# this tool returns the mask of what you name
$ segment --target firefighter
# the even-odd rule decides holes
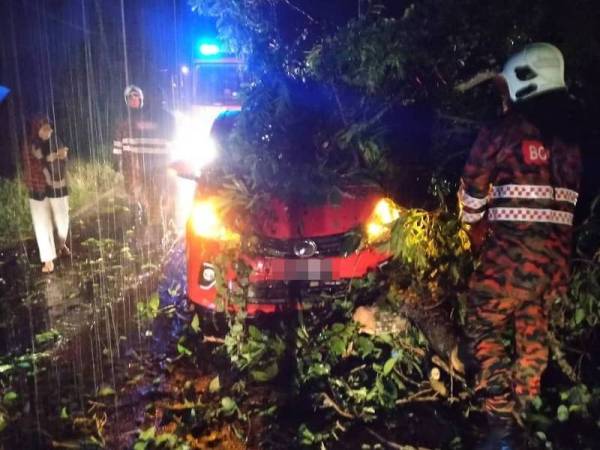
[[[573,111],[564,80],[564,61],[560,50],[548,43],[533,43],[508,59],[498,79],[505,94],[505,113],[495,125],[481,130],[473,146],[463,172],[459,194],[462,221],[468,224],[474,248],[478,248],[478,264],[470,280],[466,330],[473,356],[477,366],[476,391],[482,399],[490,430],[485,442],[480,443],[479,449],[517,449],[518,420],[532,398],[540,394],[540,380],[548,360],[548,315],[551,304],[567,290],[573,217],[580,182],[581,162],[574,122],[568,112]],[[514,330],[510,337],[512,349],[505,348],[504,339],[508,329]]]
[[[168,217],[165,213],[168,200],[168,193],[166,189],[168,185],[166,176],[171,137],[171,130],[164,114],[161,109],[156,115],[144,108],[144,95],[142,89],[135,85],[129,85],[125,89],[123,94],[127,108],[127,116],[117,126],[113,146],[113,152],[118,166],[124,175],[125,188],[129,196],[131,206],[136,213],[137,222],[144,221],[149,225],[163,225],[163,231]]]

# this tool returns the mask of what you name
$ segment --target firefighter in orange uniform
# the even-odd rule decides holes
[[[508,60],[499,78],[509,98],[506,114],[492,127],[481,130],[464,168],[459,195],[462,220],[471,225],[472,240],[477,247],[477,236],[485,226],[485,237],[479,249],[478,264],[470,280],[467,319],[467,332],[478,369],[476,390],[482,398],[491,431],[478,449],[518,449],[516,419],[526,409],[529,401],[540,393],[540,378],[547,365],[549,351],[547,341],[549,308],[555,299],[566,292],[569,270],[573,217],[580,181],[581,159],[573,122],[566,113],[571,109],[564,79],[564,63],[562,53],[550,43],[535,43],[527,46]],[[506,349],[503,340],[510,329],[515,333],[511,337],[513,349]]]
[[[167,170],[168,158],[171,142],[171,129],[167,122],[165,113],[155,114],[144,109],[144,93],[138,86],[130,85],[124,89],[124,97],[127,107],[127,117],[117,125],[113,146],[113,153],[124,176],[125,188],[130,198],[131,205],[136,212],[136,219],[144,219],[150,225],[162,225],[164,230],[168,217],[166,213],[168,201],[168,191]]]

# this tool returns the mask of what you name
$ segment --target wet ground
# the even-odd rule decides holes
[[[0,407],[5,429],[0,436],[0,449],[99,448],[119,449],[132,447],[141,431],[152,426],[164,434],[177,425],[174,410],[186,417],[186,399],[190,394],[206,401],[219,401],[218,395],[210,393],[208,387],[218,373],[222,384],[230,386],[238,381],[225,363],[213,354],[216,345],[205,345],[194,348],[194,359],[178,359],[170,321],[154,320],[159,262],[163,256],[162,249],[149,253],[135,244],[137,238],[125,224],[124,216],[105,214],[74,221],[71,244],[74,256],[59,261],[53,275],[41,274],[35,243],[30,240],[0,254],[0,367],[1,393],[14,399]],[[281,412],[275,431],[269,420],[259,414],[244,425],[251,428],[243,430],[247,440],[240,439],[240,422],[207,422],[207,426],[192,427],[187,438],[192,448],[242,449],[247,448],[288,448],[298,424],[314,414],[307,403],[307,409],[290,402],[288,384],[284,378],[278,384],[249,389],[246,399],[257,411],[266,404],[280,404]],[[439,420],[439,414],[429,412],[421,416]],[[351,438],[338,448],[354,448]],[[373,429],[372,444],[378,444],[377,430]],[[268,439],[264,440],[261,430],[269,429]]]
[[[28,241],[0,253],[0,396],[0,449],[95,448],[121,449],[132,448],[141,430],[154,429],[166,436],[184,421],[211,402],[220,402],[219,395],[211,392],[210,386],[218,373],[221,385],[230,387],[239,381],[225,360],[214,355],[216,344],[187,343],[194,357],[182,358],[176,349],[178,336],[172,334],[172,322],[156,316],[159,266],[165,254],[166,245],[143,246],[144,237],[132,229],[125,211],[114,207],[110,213],[91,215],[73,221],[72,246],[73,256],[59,261],[53,275],[42,275],[34,242]],[[192,425],[186,439],[191,448],[243,449],[248,448],[290,449],[300,423],[320,420],[310,401],[298,403],[298,398],[291,395],[289,382],[283,374],[275,384],[245,387],[245,410],[257,412],[248,420],[212,421],[210,417],[200,426]],[[465,421],[459,410],[439,402],[402,410],[403,421],[392,421],[393,427],[382,423],[350,430],[336,448],[346,449],[361,448],[367,442],[373,448],[470,448],[478,419],[474,416]],[[267,405],[279,405],[276,423],[260,411]],[[201,399],[202,405],[189,406],[189,398]],[[463,436],[456,447],[446,446],[458,436]],[[559,435],[568,436],[571,430],[566,425]],[[599,431],[590,427],[589,436]]]
[[[66,419],[89,410],[91,400],[103,395],[114,404],[118,403],[118,397],[111,394],[127,374],[129,356],[147,349],[149,341],[148,323],[139,317],[152,301],[152,294],[156,292],[157,270],[163,249],[157,248],[150,252],[135,246],[135,233],[128,224],[128,216],[125,208],[112,208],[112,213],[94,214],[72,221],[71,257],[59,260],[53,274],[42,274],[35,242],[26,241],[11,249],[4,249],[0,255],[0,388],[11,400],[0,409],[0,427],[5,428],[0,438],[0,448],[52,448],[52,443],[68,436],[73,430],[65,430]]]

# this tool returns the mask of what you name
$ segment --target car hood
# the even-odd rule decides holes
[[[301,201],[287,201],[275,196],[271,197],[266,207],[254,221],[255,234],[280,239],[287,239],[335,235],[348,232],[364,224],[372,213],[377,201],[383,197],[379,189],[369,186],[352,187],[344,188],[341,198],[334,203],[316,204],[308,204]]]

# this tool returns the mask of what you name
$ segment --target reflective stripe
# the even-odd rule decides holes
[[[113,147],[113,154],[122,154],[122,149],[117,147]]]
[[[474,209],[479,209],[485,206],[488,201],[487,197],[479,198],[471,196],[465,192],[463,188],[461,188],[458,195],[459,201],[463,206],[468,207]]]
[[[132,153],[141,154],[141,153],[146,154],[166,154],[170,151],[167,146],[153,147],[135,146],[123,145],[123,151]]]
[[[554,188],[548,185],[525,185],[509,184],[507,185],[494,186],[492,189],[492,198],[508,198],[531,199],[544,199],[569,202],[575,205],[579,194],[573,190],[565,188]]]
[[[124,138],[123,140],[123,144],[130,144],[134,145],[138,144],[141,145],[146,144],[153,145],[151,144],[158,145],[164,145],[168,142],[164,139],[158,138]]]
[[[512,221],[531,222],[552,223],[566,225],[572,225],[573,219],[573,214],[569,212],[549,209],[533,208],[520,208],[501,207],[497,208],[490,208],[488,212],[488,219],[491,221]]]
[[[464,211],[463,210],[460,216],[462,222],[469,223],[474,223],[480,221],[483,217],[485,213],[485,210],[484,212],[474,213],[468,213]]]
[[[554,199],[554,190],[552,186],[544,185],[525,185],[509,184],[507,185],[494,186],[492,189],[492,198],[518,198],[541,199]]]
[[[576,191],[570,189],[564,188],[555,188],[555,199],[558,201],[565,201],[573,204],[574,206],[577,202],[578,194]]]
[[[113,142],[113,146],[116,147],[122,147],[122,142],[120,140],[116,140],[114,141]]]

